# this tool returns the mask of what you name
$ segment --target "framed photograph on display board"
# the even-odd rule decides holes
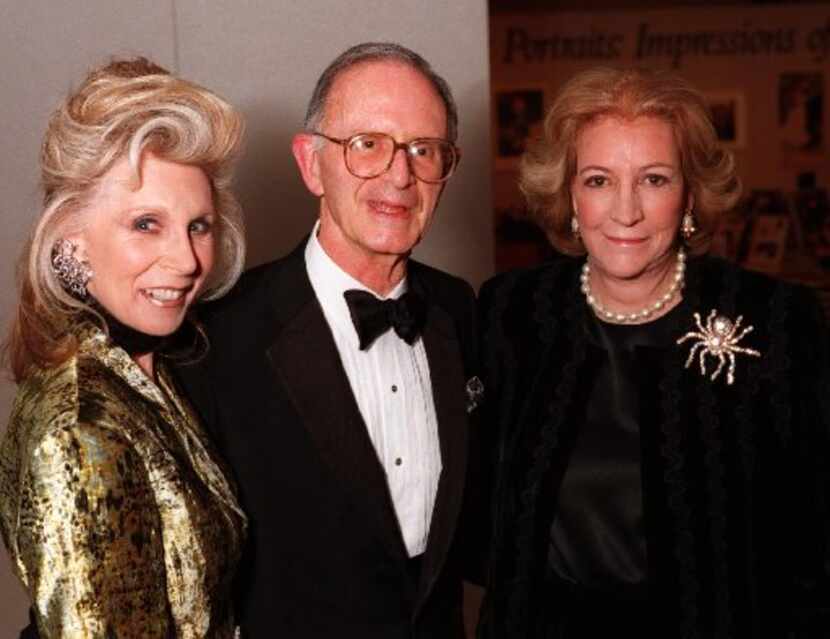
[[[727,148],[743,148],[746,143],[746,131],[747,127],[745,98],[742,92],[735,90],[705,92],[704,96],[711,112],[713,123],[717,132],[719,141]]]
[[[813,71],[784,73],[779,76],[778,91],[779,140],[782,151],[789,154],[818,155],[824,150],[822,123],[823,125],[824,78],[822,73]]]
[[[713,235],[709,253],[713,255],[721,257],[737,262],[741,256],[740,252],[747,225],[747,220],[743,215],[737,214],[733,214],[722,219]]]
[[[544,88],[540,87],[517,87],[496,89],[494,93],[495,107],[496,132],[494,136],[496,169],[515,169],[521,156],[525,149],[527,141],[540,135],[545,112],[544,97]]]
[[[787,243],[791,220],[785,215],[762,215],[757,216],[752,225],[748,254],[744,265],[750,269],[772,274],[780,273],[787,247]]]

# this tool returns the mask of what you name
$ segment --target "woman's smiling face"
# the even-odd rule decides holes
[[[671,124],[659,118],[641,117],[630,120],[607,116],[588,124],[578,135],[575,146],[577,167],[571,186],[573,205],[579,223],[581,237],[589,256],[594,277],[622,280],[633,280],[660,268],[671,262],[676,251],[678,231],[686,202],[680,155]]]
[[[83,231],[71,238],[79,247],[81,256],[89,262],[94,275],[88,284],[88,291],[109,313],[126,325],[151,335],[166,335],[175,331],[183,321],[187,309],[197,297],[214,263],[214,226],[216,219],[210,182],[201,168],[164,160],[146,152],[141,161],[141,182],[136,186],[134,173],[126,159],[119,160],[104,176],[84,214],[85,220]]]

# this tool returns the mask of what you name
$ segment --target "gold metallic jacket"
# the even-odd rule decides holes
[[[0,451],[0,527],[16,573],[29,592],[41,637],[232,638],[231,582],[244,538],[246,521],[224,470],[190,407],[177,395],[161,357],[156,356],[157,382],[153,383],[123,350],[114,346],[100,329],[87,322],[77,326],[80,346],[76,355],[58,367],[34,373],[20,385]]]

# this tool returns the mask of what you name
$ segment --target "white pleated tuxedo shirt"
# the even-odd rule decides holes
[[[410,346],[391,329],[379,337],[364,351],[359,350],[359,339],[343,294],[348,290],[357,289],[376,294],[344,271],[328,256],[317,239],[318,223],[315,227],[305,249],[305,262],[311,284],[332,333],[352,390],[377,455],[385,471],[389,489],[399,525],[410,557],[421,555],[425,551],[442,466],[436,416],[427,357],[421,336]],[[386,298],[396,299],[407,291],[407,283],[405,277]]]

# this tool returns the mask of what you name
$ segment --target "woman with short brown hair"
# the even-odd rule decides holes
[[[606,637],[809,637],[830,635],[828,557],[828,462],[830,419],[827,335],[818,305],[808,292],[702,255],[721,214],[733,205],[740,191],[730,154],[719,147],[701,95],[674,73],[597,69],[580,74],[565,85],[546,116],[544,140],[523,159],[521,185],[556,248],[568,254],[540,267],[502,275],[484,285],[480,298],[483,330],[484,372],[496,471],[493,546],[479,636],[488,639],[565,639]]]

